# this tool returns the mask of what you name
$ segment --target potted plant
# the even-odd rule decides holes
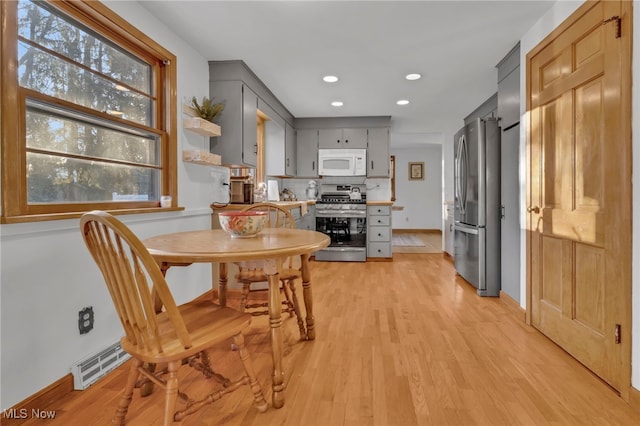
[[[190,107],[198,116],[208,121],[213,122],[216,116],[220,114],[224,108],[224,103],[214,103],[213,98],[203,97],[200,103],[195,96],[191,100]]]

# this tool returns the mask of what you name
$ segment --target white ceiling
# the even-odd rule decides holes
[[[552,5],[553,1],[359,1],[142,1],[141,5],[163,22],[208,60],[243,60],[295,117],[357,116],[388,115],[392,117],[391,146],[395,148],[441,143],[446,126],[459,122],[497,90],[497,73],[495,67],[516,44],[521,37]],[[340,81],[331,85],[321,81],[325,74],[339,75]],[[404,75],[414,72],[421,73],[423,78],[417,81],[406,81]],[[344,106],[338,109],[329,105],[334,100],[343,100]],[[398,99],[410,99],[408,106],[395,105]]]

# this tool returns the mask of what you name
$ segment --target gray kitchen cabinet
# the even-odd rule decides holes
[[[520,115],[520,47],[518,43],[497,66],[498,74],[497,112],[500,119],[501,133],[501,202],[502,206],[501,225],[501,290],[517,302],[521,301],[520,282],[520,241],[521,237],[520,216],[519,160],[520,156],[520,131],[519,127]]]
[[[307,209],[307,214],[301,216],[296,219],[296,228],[315,231],[316,229],[315,205],[309,205]]]
[[[323,128],[319,130],[319,148],[325,149],[326,148],[367,148],[367,128]]]
[[[318,129],[298,129],[296,132],[296,148],[297,176],[302,177],[318,177]]]
[[[367,130],[368,143],[367,158],[367,177],[389,177],[390,175],[389,137],[389,128],[371,128]]]
[[[263,136],[265,163],[265,173],[269,176],[295,176],[295,137],[293,127],[277,114],[275,110],[269,106],[266,102],[259,98],[258,101],[258,109],[264,119],[264,132]]]
[[[452,258],[454,258],[454,206],[452,202],[448,202],[446,205],[445,219],[444,240],[444,251]]]
[[[297,158],[296,139],[295,130],[291,124],[287,123],[285,125],[285,174],[288,176],[295,176],[297,168]]]
[[[215,81],[210,83],[210,97],[214,98],[216,102],[223,102],[225,106],[217,121],[223,130],[221,136],[211,138],[210,151],[221,156],[223,164],[231,166],[250,166],[255,167],[257,162],[257,107],[258,97],[251,89],[240,81]]]
[[[376,258],[392,258],[392,231],[391,206],[367,206],[367,257]]]

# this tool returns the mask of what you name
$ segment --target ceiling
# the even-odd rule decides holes
[[[399,148],[441,143],[444,135],[451,133],[451,126],[462,126],[463,119],[497,90],[497,73],[495,67],[516,44],[523,34],[553,5],[553,1],[332,1],[142,1],[142,6],[164,23],[208,60],[243,60],[295,117],[360,116],[390,115],[392,119],[391,147]],[[341,79],[335,84],[324,83],[321,78],[329,73]],[[404,77],[407,73],[421,73],[422,79],[408,82]],[[330,105],[336,99],[345,103],[338,109]],[[395,105],[401,98],[411,102],[405,106]]]

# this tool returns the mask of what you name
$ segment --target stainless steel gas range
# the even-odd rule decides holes
[[[315,261],[366,261],[366,185],[326,185],[321,185],[320,197],[316,203],[316,230],[325,234],[331,238],[331,244],[325,249],[316,252]]]

